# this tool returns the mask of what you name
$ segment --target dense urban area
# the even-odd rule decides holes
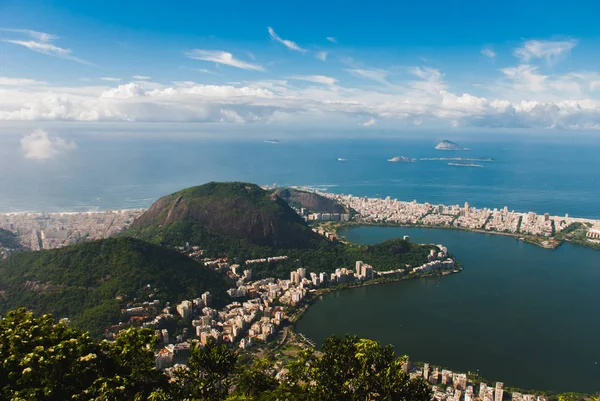
[[[199,293],[196,297],[174,304],[151,298],[153,289],[148,285],[149,300],[128,300],[119,324],[105,328],[105,338],[114,339],[127,327],[141,327],[153,329],[159,340],[155,355],[156,367],[171,376],[189,359],[191,344],[223,343],[260,356],[277,349],[305,349],[317,346],[312,340],[293,330],[293,325],[314,299],[327,292],[340,288],[429,275],[457,272],[461,269],[443,245],[437,245],[430,252],[425,263],[419,266],[407,265],[384,271],[357,260],[354,269],[339,268],[334,272],[309,272],[302,267],[292,271],[288,279],[272,278],[253,279],[253,266],[264,264],[276,264],[287,260],[288,256],[280,255],[231,263],[226,257],[208,258],[201,247],[183,244],[176,249],[222,275],[235,285],[226,291],[232,301],[220,308],[215,305],[210,292]],[[313,231],[333,241],[337,240],[336,233],[323,228],[322,223],[332,222],[385,223],[480,230],[518,235],[528,235],[552,239],[576,222],[584,226],[586,241],[600,243],[600,221],[595,220],[514,212],[507,209],[476,209],[468,204],[451,206],[393,200],[319,193],[350,208],[354,213],[314,213],[302,207],[294,210],[313,226]],[[0,227],[15,233],[22,246],[33,250],[52,249],[92,239],[107,238],[125,230],[145,210],[123,210],[95,213],[29,213],[0,215]],[[462,373],[454,372],[425,363],[412,363],[405,361],[403,371],[411,377],[421,377],[430,384],[434,400],[499,401],[505,399],[535,401],[547,400],[544,396],[504,390],[504,383],[498,382],[493,386]],[[285,363],[276,363],[274,375],[279,380],[287,374]],[[0,249],[2,257],[7,257],[14,249],[5,247]],[[539,242],[543,246],[551,246],[545,242]]]
[[[600,220],[571,217],[567,214],[563,216],[552,216],[547,213],[541,215],[534,212],[515,212],[506,206],[502,209],[476,208],[466,202],[464,206],[436,204],[400,201],[387,197],[383,199],[319,192],[320,195],[331,198],[352,209],[358,213],[355,221],[362,223],[380,223],[462,229],[518,236],[545,247],[553,248],[560,244],[557,239],[564,238],[559,235],[574,225],[580,228],[582,236],[578,242],[585,245],[600,245]],[[311,214],[308,220],[329,221],[344,221],[338,216],[333,216],[326,214]]]

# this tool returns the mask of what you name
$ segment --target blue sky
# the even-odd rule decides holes
[[[337,1],[271,2],[225,1],[212,2],[190,1],[171,6],[165,1],[21,1],[3,0],[0,4],[0,122],[8,121],[43,130],[47,122],[107,124],[197,123],[227,126],[234,131],[247,124],[284,127],[343,127],[356,130],[448,128],[599,130],[600,126],[600,36],[597,26],[598,2],[509,1],[499,2],[465,1],[391,1],[357,2]],[[58,139],[38,134],[51,145]]]

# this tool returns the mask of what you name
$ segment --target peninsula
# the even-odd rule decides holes
[[[564,241],[600,249],[600,220],[571,217],[567,214],[563,216],[551,216],[547,213],[541,215],[531,211],[526,213],[511,210],[506,206],[500,209],[480,208],[471,207],[467,201],[464,205],[448,205],[400,201],[389,197],[382,198],[370,198],[328,193],[319,193],[323,196],[333,199],[357,212],[351,222],[334,222],[334,225],[365,224],[390,225],[458,229],[517,237],[520,240],[544,247],[554,249]],[[309,216],[309,219],[318,219],[318,216]]]

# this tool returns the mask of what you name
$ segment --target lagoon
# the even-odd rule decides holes
[[[502,381],[508,386],[539,390],[593,392],[600,391],[600,252],[566,243],[554,251],[527,244],[510,237],[453,230],[365,226],[340,230],[339,234],[356,243],[371,244],[408,234],[413,242],[444,244],[464,266],[461,273],[448,276],[403,281],[339,291],[325,296],[315,302],[296,325],[296,329],[320,344],[328,335],[349,333],[393,344],[398,354],[408,354],[412,360],[423,361],[457,371],[476,371],[489,380]]]

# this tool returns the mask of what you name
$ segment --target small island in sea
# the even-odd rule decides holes
[[[442,157],[440,158],[421,158],[418,160],[425,161],[466,161],[487,162],[493,162],[496,160],[490,157],[477,157],[473,158],[457,157]]]
[[[467,150],[471,150],[460,145],[454,142],[447,140],[443,140],[437,145],[435,147],[436,150],[451,150],[456,151]]]
[[[278,140],[274,139],[270,139],[268,140],[264,140],[264,143],[273,144],[279,144],[280,142]]]
[[[394,157],[386,160],[389,162],[400,163],[409,163],[414,162],[417,160],[413,158],[409,158],[405,156],[396,156]]]
[[[347,161],[347,159],[340,157],[339,156],[337,160],[343,162]]]
[[[484,166],[482,165],[473,163],[459,162],[449,162],[448,165],[450,166],[469,167],[478,167],[480,168]]]

